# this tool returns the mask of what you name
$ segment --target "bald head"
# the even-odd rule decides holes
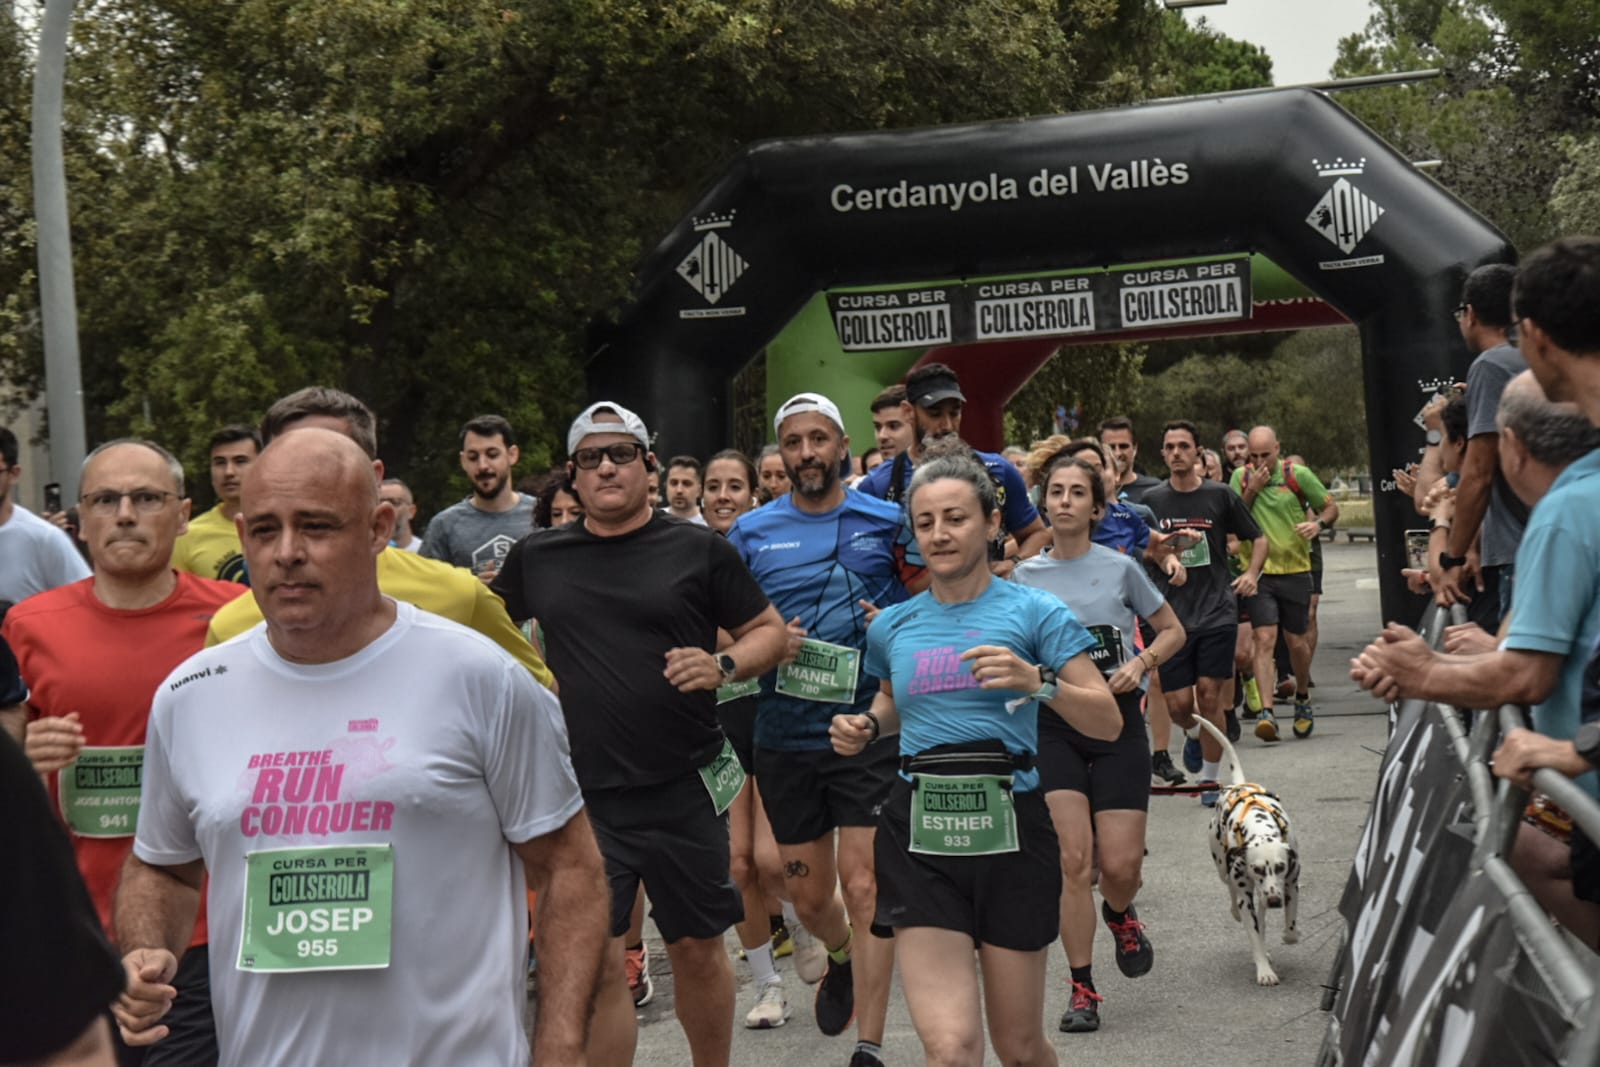
[[[1600,434],[1574,403],[1549,401],[1542,387],[1531,371],[1523,371],[1511,379],[1503,390],[1496,418],[1498,428],[1503,432],[1503,443],[1551,471],[1558,472],[1585,455],[1600,443]]]
[[[305,485],[324,484],[338,486],[351,505],[370,511],[379,501],[379,490],[371,459],[351,437],[326,428],[306,426],[275,438],[248,469],[241,490],[241,504],[247,509],[253,485],[258,491],[265,483],[298,482]]]
[[[319,427],[305,427],[275,438],[247,470],[242,487],[238,526],[251,577],[251,589],[267,622],[269,640],[281,656],[299,662],[328,662],[353,654],[379,635],[393,619],[394,607],[380,595],[375,559],[386,549],[394,522],[394,507],[381,500],[371,460],[360,446],[343,434]]]
[[[1280,446],[1275,430],[1268,425],[1261,425],[1252,429],[1248,435],[1248,461],[1260,469],[1274,464],[1278,461]]]

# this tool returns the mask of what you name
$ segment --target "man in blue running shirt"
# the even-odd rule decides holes
[[[818,1027],[829,1036],[843,1032],[857,1007],[858,1043],[849,1062],[854,1067],[878,1067],[893,966],[893,942],[868,935],[876,906],[874,850],[876,815],[898,772],[898,740],[887,736],[853,758],[838,756],[830,744],[829,727],[835,714],[869,709],[880,682],[861,669],[868,624],[879,609],[907,599],[905,582],[922,564],[896,505],[849,490],[841,481],[841,460],[851,454],[838,407],[818,393],[800,393],[778,409],[774,428],[792,491],[737,520],[728,537],[791,629],[790,660],[762,679],[755,728],[755,765],[765,807],[784,866],[786,886],[804,925],[829,949],[829,961],[815,997]],[[843,907],[835,892],[836,874],[843,891]]]

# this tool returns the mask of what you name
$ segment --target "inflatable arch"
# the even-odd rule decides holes
[[[1129,336],[1152,329],[1218,333],[1275,327],[1251,323],[1253,281],[1273,264],[1360,329],[1373,482],[1415,456],[1423,437],[1412,416],[1436,384],[1463,376],[1469,359],[1452,317],[1462,280],[1476,266],[1515,258],[1504,236],[1321,93],[1293,89],[990,124],[771,141],[746,148],[641,266],[636,299],[605,332],[587,364],[588,389],[637,409],[658,436],[657,452],[708,455],[728,442],[731,377],[795,321],[818,349],[786,351],[776,391],[807,387],[832,394],[856,427],[868,417],[861,395],[899,377],[931,347],[968,344],[959,368],[970,402],[963,436],[992,448],[1001,406],[1062,342],[1089,334]],[[1416,604],[1399,578],[1411,505],[1396,493],[1379,493],[1375,505],[1384,618],[1413,618]]]

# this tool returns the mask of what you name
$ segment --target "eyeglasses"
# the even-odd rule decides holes
[[[572,460],[578,468],[588,470],[599,468],[602,460],[608,458],[616,466],[626,465],[642,455],[644,451],[643,446],[632,442],[620,442],[608,446],[579,449],[572,453]]]
[[[1466,303],[1460,303],[1453,310],[1453,314],[1456,318],[1460,318],[1468,309],[1470,305]]]
[[[143,488],[124,492],[104,490],[82,496],[80,501],[91,513],[102,516],[113,516],[120,510],[121,502],[124,497],[128,498],[136,512],[146,514],[154,513],[162,509],[168,497],[176,498],[178,494],[168,491]]]

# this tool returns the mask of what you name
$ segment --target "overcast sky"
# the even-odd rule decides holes
[[[1225,35],[1256,44],[1264,48],[1272,58],[1275,84],[1283,85],[1325,80],[1337,54],[1338,40],[1363,29],[1370,15],[1370,0],[1227,0],[1226,6],[1210,6],[1187,9],[1184,13],[1191,23],[1202,17]]]

